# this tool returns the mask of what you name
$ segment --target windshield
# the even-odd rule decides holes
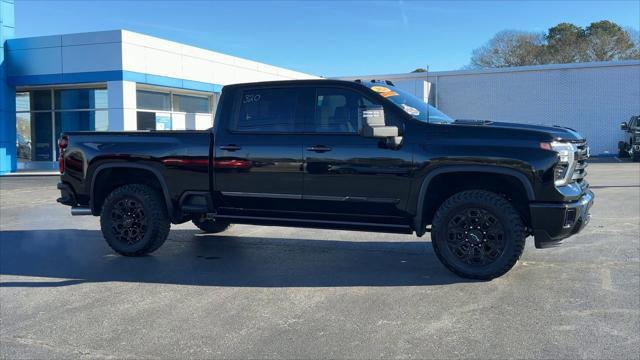
[[[447,124],[452,123],[454,120],[436,108],[428,104],[414,96],[395,87],[373,83],[362,83],[382,96],[388,99],[407,113],[411,115],[417,120],[428,123]]]

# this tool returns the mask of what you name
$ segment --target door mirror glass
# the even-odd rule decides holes
[[[626,122],[622,122],[621,124],[620,122],[620,129],[622,130],[626,130],[624,131],[628,130],[628,124]]]

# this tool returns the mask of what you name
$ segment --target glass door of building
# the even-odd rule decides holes
[[[33,145],[32,150],[33,152],[32,157],[33,161],[55,161],[53,157],[54,141],[52,121],[52,112],[45,112],[41,113],[32,113],[32,122],[31,126],[32,132],[32,143]]]

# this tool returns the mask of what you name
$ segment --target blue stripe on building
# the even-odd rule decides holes
[[[222,90],[222,85],[197,81],[169,77],[136,72],[115,70],[115,71],[86,72],[78,73],[52,74],[20,76],[9,76],[8,81],[10,85],[15,86],[54,85],[101,82],[112,81],[132,81],[132,82],[190,90],[214,92],[218,92]]]

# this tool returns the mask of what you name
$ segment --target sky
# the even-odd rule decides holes
[[[585,27],[592,22],[607,19],[625,27],[640,28],[640,0],[620,1],[314,1],[118,1],[43,1],[15,0],[16,37],[23,37],[103,30],[125,29],[320,76],[334,76],[402,73],[421,67],[434,71],[457,70],[468,64],[473,50],[483,45],[497,32],[505,29],[542,32],[562,21]]]

